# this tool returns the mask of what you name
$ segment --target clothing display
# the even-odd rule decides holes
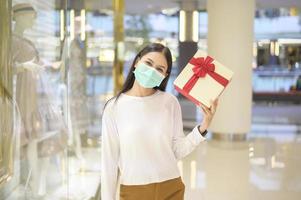
[[[60,112],[58,106],[54,102],[49,80],[44,69],[36,70],[25,69],[21,64],[32,61],[35,64],[43,66],[41,60],[40,62],[39,54],[34,44],[29,40],[23,37],[14,34],[12,42],[13,56],[13,63],[15,67],[16,77],[16,101],[20,110],[21,120],[24,128],[21,132],[21,146],[25,146],[29,142],[34,139],[39,139],[43,138],[51,131],[58,130],[59,132],[41,141],[38,145],[39,148],[38,153],[40,157],[48,156],[56,153],[64,149],[67,144],[67,135],[65,126]]]
[[[181,108],[177,98],[172,94],[158,90],[154,94],[142,97],[132,96],[122,93],[118,100],[114,103],[115,99],[109,101],[103,113],[102,122],[102,149],[101,153],[102,159],[101,185],[102,193],[102,199],[110,200],[114,199],[117,188],[118,170],[120,171],[120,183],[126,185],[140,185],[165,181],[180,176],[180,172],[177,165],[177,161],[183,158],[194,150],[205,139],[200,133],[196,125],[186,137],[183,131],[183,126]]]
[[[36,74],[29,70],[18,69],[20,67],[16,67],[17,74],[16,83],[16,99],[20,112],[22,121],[24,125],[24,130],[21,134],[26,136],[22,136],[21,146],[25,145],[28,141],[38,137],[42,134],[41,124],[42,120],[40,114],[38,110],[37,93],[37,79]],[[32,60],[39,61],[39,55],[37,50],[32,42],[24,38],[17,35],[13,35],[12,45],[13,55],[13,62],[15,66],[19,63],[24,63],[28,61]]]
[[[68,86],[70,109],[72,125],[72,130],[77,133],[83,130],[87,129],[89,122],[89,113],[87,104],[86,85],[87,75],[85,65],[86,60],[85,55],[85,46],[83,42],[80,38],[80,36],[76,36],[74,40],[71,42],[70,49],[70,67],[68,71]]]
[[[182,181],[181,177],[177,177],[179,178],[176,178],[161,182],[157,183],[153,183],[144,185],[125,185],[121,184],[120,187],[120,200],[141,200],[143,196],[143,200],[184,200],[185,185]]]

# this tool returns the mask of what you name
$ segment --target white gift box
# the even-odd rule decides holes
[[[206,106],[210,108],[210,99],[214,100],[219,97],[226,87],[230,82],[232,78],[234,73],[229,69],[222,64],[206,54],[204,51],[198,50],[185,67],[177,77],[174,82],[174,86],[177,91],[197,105],[201,103]]]

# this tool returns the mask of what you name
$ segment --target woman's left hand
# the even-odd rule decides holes
[[[211,105],[210,108],[206,107],[206,106],[202,104],[201,103],[199,107],[203,110],[203,114],[204,114],[202,123],[201,123],[199,128],[201,129],[199,130],[206,130],[209,126],[216,111],[218,103],[218,99],[217,99],[213,101],[211,99],[210,103],[211,101]]]

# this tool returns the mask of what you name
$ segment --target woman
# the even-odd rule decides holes
[[[186,136],[184,135],[180,105],[176,97],[171,94],[164,92],[171,72],[172,63],[172,59],[170,51],[167,47],[157,43],[153,43],[148,45],[138,53],[134,60],[122,90],[114,97],[107,102],[104,109],[102,119],[102,160],[101,193],[102,200],[115,200],[117,191],[118,173],[120,173],[120,200],[183,200],[184,196],[185,186],[181,179],[180,173],[176,162],[181,159],[193,151],[199,143],[205,140],[205,134],[215,112],[217,105],[217,100],[213,101],[210,109],[200,105],[205,115],[201,124],[194,127],[192,131]]]

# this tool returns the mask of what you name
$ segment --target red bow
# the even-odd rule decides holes
[[[188,62],[193,65],[194,65],[193,70],[194,74],[198,77],[202,77],[206,76],[206,74],[210,72],[214,72],[215,68],[215,65],[212,63],[214,59],[209,56],[207,56],[204,60],[204,57],[194,58],[194,57]]]
[[[207,58],[201,57],[196,58],[192,57],[192,59],[188,62],[193,65],[194,65],[193,70],[192,68],[194,74],[193,75],[183,88],[184,91],[190,92],[192,88],[193,88],[197,81],[200,77],[205,77],[207,73],[208,74],[214,79],[225,87],[228,83],[229,81],[215,72],[215,65],[212,63],[214,59],[209,56],[205,57]]]

